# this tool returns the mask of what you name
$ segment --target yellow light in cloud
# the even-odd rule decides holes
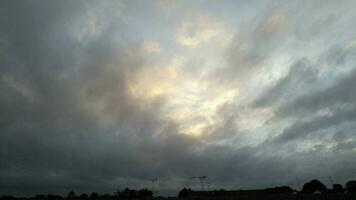
[[[193,77],[186,74],[181,71],[182,60],[179,58],[174,58],[169,64],[152,67],[148,67],[142,68],[130,82],[129,85],[129,90],[134,97],[141,99],[144,105],[159,97],[163,96],[165,99],[165,104],[161,114],[163,118],[174,121],[178,125],[180,132],[187,135],[199,137],[209,133],[204,132],[211,126],[218,122],[217,110],[226,103],[232,103],[235,97],[239,96],[239,91],[235,88],[231,88],[219,85],[211,85],[206,80]]]
[[[231,103],[235,96],[238,96],[239,93],[238,90],[234,89],[226,89],[226,90],[221,92],[221,93],[214,97],[210,97],[212,98],[207,100],[202,104],[203,109],[209,110],[213,112],[220,106],[226,103]]]
[[[163,67],[161,68],[157,67],[153,67],[143,68],[129,84],[129,89],[132,95],[139,98],[154,98],[161,95],[165,95],[170,93],[174,87],[173,83],[177,76],[177,72],[175,66],[169,66],[167,67]]]
[[[180,131],[188,135],[198,137],[202,136],[204,130],[206,130],[210,124],[208,123],[195,123],[197,124],[193,124],[189,126],[183,126]]]
[[[354,40],[350,42],[346,45],[345,49],[353,48],[356,47],[356,40]]]
[[[175,94],[175,98],[172,99],[170,103],[176,106],[169,110],[167,116],[171,119],[177,122],[180,126],[182,133],[187,134],[193,136],[202,136],[209,133],[206,132],[210,126],[214,125],[218,120],[216,114],[217,110],[222,106],[227,103],[232,103],[235,97],[239,95],[238,89],[218,88],[220,89],[209,89],[209,87],[203,87],[201,83],[200,85],[195,81],[188,81],[185,83],[178,87]],[[192,85],[189,88],[189,82]]]
[[[287,14],[285,13],[276,12],[271,15],[264,24],[263,27],[264,31],[269,32],[275,32],[279,30],[287,24],[288,18]]]
[[[143,50],[149,53],[157,53],[162,51],[160,44],[156,42],[151,41],[147,41],[143,43],[142,46]]]
[[[193,21],[187,21],[183,22],[179,30],[178,30],[175,38],[178,44],[182,46],[189,47],[194,47],[201,43],[206,42],[207,42],[213,38],[213,37],[217,36],[220,30],[216,27],[215,28],[216,25],[212,23],[213,22],[206,17],[200,16],[197,20]]]

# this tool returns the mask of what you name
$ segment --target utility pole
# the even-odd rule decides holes
[[[202,191],[205,191],[203,179],[206,179],[206,176],[199,176],[195,177],[191,177],[194,179],[199,179],[202,189]]]

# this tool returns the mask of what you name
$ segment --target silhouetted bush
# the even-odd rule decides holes
[[[104,194],[98,197],[101,199],[111,199],[111,195],[106,193],[107,194]]]
[[[344,191],[344,189],[342,185],[340,184],[333,184],[333,192],[336,193],[343,193]]]
[[[178,197],[181,198],[183,198],[188,196],[190,191],[192,190],[184,188],[178,193]]]
[[[146,189],[142,189],[138,191],[138,194],[140,198],[152,198],[153,196],[153,192],[150,190]]]
[[[326,189],[326,188],[324,184],[323,184],[319,181],[315,179],[309,182],[304,184],[302,189],[302,193],[306,193],[310,194],[316,192],[321,192],[321,193],[327,190]]]
[[[128,188],[125,188],[122,192],[122,196],[125,198],[137,198],[138,196],[138,192],[136,190],[132,190]]]
[[[72,199],[76,198],[76,193],[75,195],[74,191],[70,191],[67,196],[68,199]]]
[[[1,199],[6,200],[10,200],[15,199],[15,197],[7,195],[5,195],[0,198]]]
[[[98,199],[99,196],[98,193],[94,193],[96,192],[92,193],[91,194],[89,198],[92,199]]]
[[[290,194],[294,193],[294,190],[292,189],[288,186],[281,186],[279,187],[271,188],[267,188],[261,191],[262,192],[270,194]]]
[[[352,180],[353,181],[349,181],[345,184],[345,188],[348,192],[352,193],[356,193],[356,181]]]
[[[47,200],[56,200],[63,199],[63,197],[59,195],[48,194],[46,197]]]
[[[34,198],[34,199],[39,200],[45,200],[46,198],[47,197],[43,194],[37,194]]]
[[[80,195],[79,198],[82,199],[88,199],[88,195],[84,193]]]

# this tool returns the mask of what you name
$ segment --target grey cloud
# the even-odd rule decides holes
[[[318,136],[322,136],[321,134],[314,135],[319,131],[345,123],[351,122],[355,121],[356,117],[356,111],[354,107],[350,109],[346,109],[334,110],[332,116],[328,116],[316,117],[309,121],[297,121],[291,126],[286,129],[279,135],[275,138],[273,140],[280,143],[284,143],[299,139],[306,140],[308,139],[308,136],[313,135],[314,137]],[[325,137],[325,134],[323,134],[323,137]]]
[[[277,136],[274,140],[282,143],[292,141],[298,139],[306,140],[311,134],[315,137],[325,137],[325,135],[317,134],[316,133],[328,128],[342,125],[343,124],[351,123],[355,121],[355,105],[353,101],[354,93],[353,85],[355,80],[354,76],[355,74],[353,69],[352,73],[347,76],[336,84],[327,89],[300,97],[291,103],[284,106],[280,112],[284,114],[280,116],[287,116],[294,115],[298,112],[301,116],[305,115],[314,116],[318,110],[327,109],[329,113],[322,116],[313,117],[313,118],[309,120],[301,119],[283,131],[281,135]],[[347,138],[354,138],[350,136]]]
[[[255,24],[242,24],[237,33],[235,34],[232,42],[228,52],[228,61],[230,66],[230,70],[234,72],[233,74],[241,78],[247,75],[257,67],[260,65],[281,47],[280,43],[285,42],[278,38],[286,32],[282,28],[271,31],[267,31],[265,28],[266,23],[268,23],[268,18],[272,16],[274,11],[268,11],[264,17],[257,18],[254,20],[259,21]]]
[[[329,2],[324,4],[317,1],[313,2],[304,1],[303,3],[279,2],[273,3],[245,21],[243,19],[236,27],[236,32],[227,53],[228,67],[214,73],[222,79],[238,82],[241,87],[244,87],[255,74],[260,73],[260,69],[272,69],[271,62],[275,58],[287,54],[291,60],[303,60],[306,54],[313,53],[312,49],[319,49],[323,51],[336,45],[340,45],[345,44],[354,38],[351,33],[355,31],[352,27],[348,33],[341,30],[349,28],[348,24],[356,18],[348,14],[347,9],[350,2],[342,1],[338,7],[334,2]],[[334,63],[343,59],[343,58],[334,59]],[[344,54],[342,51],[333,53]]]
[[[14,19],[14,23],[2,22],[2,28],[9,31],[1,33],[1,38],[9,44],[10,49],[6,49],[7,59],[2,60],[1,113],[1,150],[2,192],[11,192],[14,182],[18,181],[18,193],[24,192],[25,188],[35,188],[30,192],[40,192],[41,186],[44,191],[51,190],[57,180],[67,187],[88,186],[97,181],[109,181],[119,177],[143,178],[158,173],[156,166],[145,168],[154,161],[145,154],[154,154],[153,150],[167,143],[159,140],[153,144],[152,138],[157,128],[161,126],[153,116],[154,110],[142,110],[137,106],[138,102],[128,93],[126,83],[132,73],[142,65],[143,59],[138,49],[112,46],[111,33],[106,32],[96,40],[84,45],[72,38],[68,29],[68,22],[79,17],[81,10],[76,3],[50,2],[46,3],[32,2],[27,6],[16,2],[2,7],[7,12],[1,12]],[[102,128],[102,118],[106,121],[110,121],[116,125],[110,128]],[[34,97],[28,98],[15,88],[25,89]],[[172,146],[183,150],[184,140],[171,140],[180,142]],[[172,147],[165,147],[166,151]],[[164,153],[161,157],[167,157]],[[43,185],[49,185],[47,189]]]
[[[287,75],[283,78],[279,79],[277,83],[269,89],[265,91],[262,95],[253,102],[253,106],[257,106],[258,107],[267,105],[270,106],[282,103],[281,101],[286,98],[290,99],[301,94],[296,93],[298,92],[305,92],[306,87],[310,90],[316,82],[317,77],[316,76],[316,71],[309,66],[311,65],[309,61],[305,59],[301,59],[292,65]]]
[[[272,107],[276,110],[275,115],[273,120],[287,119],[296,120],[278,136],[272,140],[282,143],[298,140],[306,140],[311,138],[307,136],[320,137],[326,137],[320,134],[320,131],[344,124],[354,121],[354,109],[355,105],[353,101],[355,94],[353,87],[355,83],[354,50],[334,46],[322,53],[317,61],[312,62],[304,59],[293,64],[286,76],[278,80],[275,85],[265,92],[253,102],[252,106],[263,107]],[[343,68],[349,72],[336,75],[335,70]],[[330,71],[323,72],[325,66],[330,67]]]
[[[317,111],[321,109],[330,107],[347,105],[348,104],[353,104],[353,100],[355,99],[355,93],[354,86],[356,78],[356,70],[354,69],[343,78],[333,85],[321,91],[312,93],[302,96],[298,98],[286,105],[281,108],[278,112],[284,115],[288,113],[296,112],[309,111]]]
[[[338,162],[346,162],[352,158],[352,145],[345,145],[345,141],[355,139],[351,125],[355,120],[354,90],[352,89],[355,84],[354,70],[350,70],[355,67],[354,48],[346,48],[347,44],[354,38],[345,32],[341,32],[354,17],[338,11],[345,10],[347,6],[340,6],[333,10],[328,8],[333,4],[326,4],[318,8],[313,2],[305,4],[290,4],[278,5],[276,11],[285,11],[288,15],[288,25],[274,35],[257,34],[264,19],[258,18],[262,15],[271,16],[272,11],[263,13],[257,16],[256,23],[251,23],[249,27],[244,29],[246,38],[240,41],[234,40],[229,53],[229,68],[224,69],[226,73],[219,72],[214,75],[224,77],[228,82],[235,81],[241,90],[240,96],[244,96],[244,88],[250,84],[250,77],[254,76],[258,68],[269,68],[267,59],[273,59],[275,56],[289,54],[292,65],[284,67],[289,68],[289,72],[270,86],[262,85],[263,90],[260,96],[244,105],[237,105],[234,110],[237,114],[241,106],[248,106],[252,109],[267,108],[272,109],[275,115],[267,122],[274,123],[274,137],[270,136],[267,140],[255,148],[253,152],[265,151],[269,155],[275,153],[275,158],[284,151],[295,160],[280,158],[289,163],[302,166],[298,169],[292,164],[291,173],[302,174],[302,169],[308,172],[308,177],[314,174],[332,173],[324,171],[320,173],[314,173],[318,170],[312,167],[315,163],[311,159],[322,152],[311,152],[307,149],[302,153],[296,153],[297,148],[305,142],[334,143],[340,148],[345,146],[344,153],[326,153],[329,158],[340,156]],[[342,173],[342,167],[337,166],[337,162],[331,164],[329,170],[345,178],[347,173]],[[306,58],[309,49],[318,48],[318,53],[315,58]],[[279,125],[287,122],[287,127],[283,129]],[[352,28],[351,32],[356,32]],[[349,167],[347,171],[352,171]],[[303,155],[308,154],[312,156]]]
[[[337,97],[340,100],[347,101],[348,97],[344,95],[352,95],[353,91],[349,91],[350,85],[352,85],[354,70],[345,75],[335,75],[334,70],[323,72],[326,66],[336,70],[344,68],[346,71],[354,67],[354,50],[345,49],[345,47],[333,46],[320,55],[316,62],[303,58],[294,62],[289,68],[287,75],[281,78],[253,102],[253,106],[262,107],[267,105],[269,106],[276,105],[274,106],[282,105],[281,110],[288,109],[295,111],[298,108],[309,105],[311,106],[305,110],[313,108],[323,107],[331,102],[337,102]],[[314,105],[310,105],[305,101],[314,101]],[[318,100],[311,98],[318,98],[320,95]],[[329,79],[325,79],[327,75]],[[288,100],[289,102],[282,102]]]
[[[152,106],[145,108],[140,106],[143,100],[135,98],[128,89],[128,85],[133,75],[145,66],[146,58],[138,44],[143,38],[135,38],[127,24],[127,18],[96,10],[102,5],[96,1],[31,1],[27,2],[3,1],[0,7],[0,67],[0,193],[18,195],[40,193],[64,193],[71,189],[85,192],[98,191],[112,192],[117,185],[137,187],[147,187],[148,183],[143,183],[142,179],[158,176],[164,184],[170,185],[166,190],[175,192],[182,187],[197,186],[189,179],[193,175],[207,175],[215,188],[235,188],[264,187],[273,184],[289,184],[293,186],[296,173],[305,179],[313,175],[322,176],[328,173],[327,169],[333,170],[341,181],[345,181],[354,168],[350,167],[346,168],[337,163],[347,163],[347,167],[354,165],[355,155],[350,153],[351,143],[342,153],[326,154],[319,158],[320,152],[291,153],[291,157],[280,156],[280,145],[263,144],[244,148],[237,145],[211,144],[213,140],[232,140],[230,136],[240,131],[233,121],[240,116],[228,104],[219,116],[222,122],[210,139],[201,140],[180,134],[178,125],[173,122],[159,118],[160,110],[165,103],[164,97],[152,102]],[[241,29],[242,41],[249,44],[232,43],[229,63],[234,67],[246,67],[246,72],[279,51],[275,46],[283,43],[280,37],[283,32],[265,34],[259,27],[266,21],[259,19],[256,26],[245,31]],[[270,105],[287,96],[287,91],[300,82],[313,82],[314,76],[307,61],[299,61],[291,68],[290,73],[272,88],[269,93],[256,102],[258,106]],[[325,107],[337,101],[350,103],[353,96],[350,84],[354,83],[354,72],[328,89],[308,95],[298,96],[289,104],[289,108],[300,107],[305,104],[327,98],[320,106]],[[286,138],[290,138],[303,131],[310,132],[329,127],[331,119],[335,126],[345,121],[351,122],[355,116],[354,110],[340,110],[334,113],[335,118],[318,118],[312,122],[298,123],[286,130]],[[87,40],[78,36],[90,15],[90,10],[99,15],[98,20],[107,21],[94,36]],[[339,59],[330,58],[329,64],[336,60],[344,65],[353,63],[347,55],[341,55]],[[108,7],[120,11],[124,5],[110,2]],[[318,169],[319,164],[331,160],[330,167],[323,169]],[[344,139],[340,138],[340,148],[351,135],[344,135]],[[333,91],[339,94],[338,98],[331,99]],[[332,160],[333,156],[339,156],[337,160]],[[135,10],[136,4],[129,8]],[[233,71],[233,76],[239,72]]]

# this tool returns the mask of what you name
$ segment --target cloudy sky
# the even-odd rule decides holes
[[[159,194],[175,195],[182,186],[200,190],[199,182],[190,177],[205,175],[210,189],[241,189],[285,185],[298,189],[297,179],[302,183],[316,178],[330,186],[329,176],[338,184],[356,178],[356,22],[355,1],[349,0],[332,1],[328,0],[297,1],[277,0],[225,1],[201,0],[172,1],[168,0],[146,1],[36,1],[5,1],[0,2],[0,194],[29,195],[40,193],[66,193],[72,189],[77,192],[113,192],[118,186],[135,188],[152,187],[149,178],[158,177]]]

